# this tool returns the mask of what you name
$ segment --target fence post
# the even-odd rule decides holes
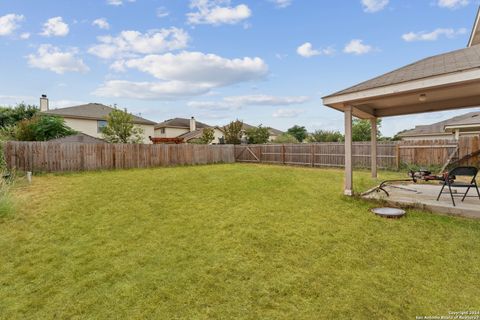
[[[400,153],[400,146],[398,143],[395,148],[396,156],[396,169],[399,170],[400,168],[400,159],[401,161],[400,156],[401,158]]]
[[[282,144],[282,161],[284,166],[286,164],[286,160],[285,155],[286,157],[285,152],[286,154],[285,146],[286,145]]]
[[[315,144],[311,144],[311,167],[314,167],[315,157]]]

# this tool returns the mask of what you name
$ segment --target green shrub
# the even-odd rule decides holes
[[[293,136],[287,133],[284,133],[276,138],[274,141],[274,143],[285,144],[290,144],[299,143],[299,141]]]

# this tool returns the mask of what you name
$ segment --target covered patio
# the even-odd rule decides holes
[[[324,105],[340,111],[344,113],[345,129],[345,163],[344,194],[350,196],[354,194],[352,159],[352,118],[370,119],[372,128],[371,137],[371,174],[373,178],[377,177],[377,118],[468,108],[480,106],[480,25],[476,22],[467,48],[462,49],[438,55],[421,60],[380,76],[327,96],[323,98]],[[407,197],[413,199],[411,193]],[[478,205],[480,211],[480,201]]]

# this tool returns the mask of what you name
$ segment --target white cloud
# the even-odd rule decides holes
[[[212,54],[206,54],[199,52],[182,52],[178,54],[150,55],[138,59],[120,60],[112,64],[111,68],[120,71],[128,69],[135,69],[150,74],[160,80],[156,82],[133,82],[116,80],[107,82],[100,88],[96,90],[95,94],[102,96],[123,97],[145,99],[168,99],[192,96],[204,94],[215,88],[223,87],[239,83],[262,79],[268,74],[268,67],[261,58],[228,59]]]
[[[136,82],[120,80],[112,80],[105,83],[93,92],[94,95],[105,97],[123,98],[142,99],[148,100],[151,99],[165,99],[165,100],[182,98],[190,96],[200,95],[208,92],[210,89],[209,85],[195,84],[178,81],[156,82]]]
[[[11,34],[18,28],[20,27],[19,22],[21,22],[25,19],[23,15],[11,14],[6,14],[8,15],[1,16],[0,19],[0,36],[6,36]]]
[[[282,106],[302,104],[308,101],[310,97],[302,96],[276,96],[257,94],[259,95],[252,95],[234,96],[226,97],[219,101],[192,101],[188,103],[189,106],[201,109],[214,110],[228,110],[239,109],[248,106]]]
[[[26,40],[30,38],[31,34],[27,32],[23,32],[25,33],[20,34],[20,38],[23,40]]]
[[[361,1],[364,8],[364,11],[370,13],[374,13],[382,10],[389,4],[389,0],[363,0]]]
[[[69,32],[69,25],[64,22],[62,17],[58,16],[59,17],[54,17],[49,19],[44,23],[43,28],[41,35],[49,37],[52,36],[66,36]]]
[[[285,8],[291,5],[293,1],[294,0],[269,0],[274,3],[277,8]]]
[[[304,112],[304,110],[298,109],[277,109],[272,115],[273,117],[278,118],[293,118],[298,116]]]
[[[247,19],[251,16],[251,10],[247,5],[241,4],[234,7],[230,6],[230,0],[191,0],[190,7],[197,11],[193,12],[187,13],[187,19],[189,24],[209,24],[213,25],[230,24],[235,24]]]
[[[166,17],[170,15],[170,12],[164,7],[159,7],[158,9],[157,7],[156,13],[157,17],[162,18]]]
[[[58,48],[48,44],[45,44],[40,46],[36,54],[31,54],[27,56],[28,62],[31,67],[52,71],[59,74],[62,74],[66,72],[87,72],[89,69],[87,65],[83,61],[83,60],[77,57],[78,51],[75,47],[68,51],[62,51]]]
[[[439,7],[451,9],[455,9],[466,6],[468,5],[470,1],[468,0],[438,0],[437,4]]]
[[[125,66],[129,68],[133,68],[150,74],[159,79],[166,80],[174,80],[197,83],[204,83],[214,87],[219,87],[262,78],[267,74],[268,68],[264,61],[259,58],[253,58],[247,57],[239,59],[227,59],[214,54],[206,54],[199,52],[191,52],[185,51],[177,54],[168,53],[163,55],[149,55],[139,59],[130,59],[125,62]]]
[[[116,6],[120,6],[124,4],[124,0],[107,0],[107,4],[109,5]],[[134,2],[137,0],[128,0],[125,2]]]
[[[439,37],[444,36],[447,38],[453,38],[459,35],[467,34],[467,29],[463,28],[455,30],[451,28],[438,28],[431,32],[410,32],[402,35],[402,39],[408,42],[417,41],[436,41]]]
[[[308,58],[315,56],[322,55],[332,55],[335,53],[335,49],[331,47],[330,47],[323,49],[314,49],[311,43],[309,42],[308,42],[303,44],[297,48],[297,52],[300,56]]]
[[[106,19],[107,18],[99,18],[95,20],[92,23],[93,26],[96,26],[101,29],[107,30],[111,27]]]
[[[345,47],[343,52],[351,54],[360,55],[365,54],[370,52],[374,49],[369,45],[363,44],[363,40],[357,39],[353,39],[355,40],[351,40]]]
[[[97,38],[100,43],[91,47],[88,52],[99,57],[106,59],[131,56],[137,54],[145,54],[160,53],[172,50],[182,49],[187,46],[189,39],[188,33],[181,29],[175,28],[153,30],[143,34],[137,31],[122,31],[117,37],[109,36],[102,36]]]

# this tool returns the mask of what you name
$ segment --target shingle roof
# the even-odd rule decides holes
[[[107,143],[105,140],[88,135],[80,132],[78,133],[60,138],[49,140],[49,142],[68,143],[72,142],[81,143]]]
[[[190,119],[182,118],[173,118],[157,124],[155,127],[155,129],[167,127],[189,128],[190,128]],[[196,122],[196,126],[197,128],[201,128],[212,127],[204,123],[197,121]]]
[[[203,128],[201,129],[196,129],[198,130],[188,132],[181,135],[176,138],[181,138],[185,140],[186,141],[188,141],[192,139],[197,138],[201,136],[202,136],[203,132]]]
[[[473,118],[475,122],[480,124],[480,111],[475,111],[458,116],[442,121],[429,125],[423,125],[417,126],[413,129],[398,134],[399,137],[406,137],[422,135],[435,134],[445,134],[445,126],[449,126],[455,124],[462,123],[466,121],[471,121]]]
[[[102,104],[96,103],[88,103],[90,104],[79,105],[65,108],[53,109],[43,112],[45,114],[55,115],[63,117],[69,117],[100,120],[105,120],[106,118],[114,108]],[[138,116],[133,115],[134,123],[141,124],[153,125],[156,123]]]
[[[463,71],[471,69],[480,68],[480,45],[470,47],[426,58],[393,71],[343,90],[330,95],[328,97],[357,92],[374,88],[376,88],[435,76]]]
[[[270,135],[280,135],[284,133],[283,131],[270,127],[267,127],[268,131],[269,131]],[[247,130],[253,128],[257,128],[257,126],[255,126],[245,123],[243,123],[243,130]]]
[[[472,112],[469,117],[460,119],[456,121],[453,121],[445,125],[446,126],[453,127],[457,126],[470,125],[479,125],[480,127],[480,112]]]

